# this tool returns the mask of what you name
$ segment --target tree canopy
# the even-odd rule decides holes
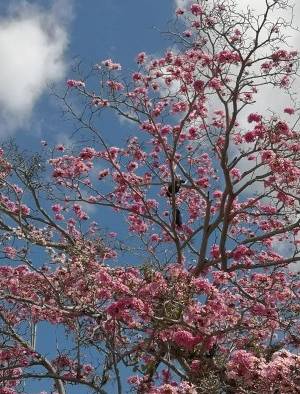
[[[298,393],[300,389],[299,253],[300,231],[299,183],[300,167],[299,113],[292,89],[299,68],[299,53],[288,46],[288,31],[294,27],[286,15],[293,15],[289,0],[266,0],[264,14],[257,14],[249,8],[241,10],[233,0],[197,0],[186,9],[177,9],[174,24],[168,34],[174,45],[158,58],[143,52],[137,55],[137,71],[127,73],[116,60],[107,59],[97,64],[85,79],[78,76],[68,80],[65,92],[60,96],[65,110],[76,122],[82,140],[73,151],[62,146],[49,147],[45,141],[39,154],[26,158],[11,143],[2,148],[0,162],[0,235],[1,239],[0,296],[0,394],[27,392],[27,382],[38,381],[42,390],[50,381],[55,394],[71,393],[75,385],[89,393],[128,392],[158,394]],[[111,146],[100,122],[107,113],[123,118],[120,128],[129,126],[135,130],[124,145]],[[279,113],[272,111],[272,101],[258,110],[255,104],[266,88],[271,88],[273,101],[283,93],[290,98],[290,106],[284,105]],[[46,322],[48,335],[66,335],[64,342],[57,339],[52,354],[48,355],[35,343]],[[106,233],[103,219],[118,216],[118,227]]]

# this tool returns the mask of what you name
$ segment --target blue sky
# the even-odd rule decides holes
[[[1,62],[0,85],[0,142],[12,137],[21,149],[25,149],[32,153],[41,150],[41,140],[47,140],[50,146],[62,143],[75,144],[76,138],[71,137],[75,129],[74,122],[67,121],[62,115],[61,102],[52,96],[50,86],[54,85],[54,91],[65,90],[66,79],[76,77],[71,68],[80,61],[87,72],[92,66],[104,59],[111,58],[115,61],[121,63],[125,74],[130,73],[137,68],[135,60],[137,53],[143,51],[155,55],[160,55],[170,43],[160,32],[167,29],[167,24],[173,16],[176,3],[175,0],[28,0],[0,0],[0,54]],[[121,145],[132,134],[136,132],[129,123],[120,122],[116,118],[106,117],[97,125],[106,136],[111,145]],[[110,230],[120,229],[120,215],[110,215]],[[101,214],[103,227],[106,230],[106,212]]]
[[[49,85],[54,84],[57,90],[64,89],[66,80],[73,76],[71,67],[81,59],[86,70],[103,59],[111,58],[122,64],[124,70],[132,71],[135,67],[135,57],[138,52],[145,51],[158,56],[168,44],[158,30],[165,30],[174,10],[174,0],[43,0],[21,1],[1,0],[0,5],[0,53],[1,63],[0,86],[0,138],[1,142],[12,136],[20,148],[33,152],[40,150],[40,140],[47,140],[50,145],[68,141],[73,130],[73,125],[61,117],[60,103],[50,93]],[[62,340],[63,334],[59,328],[55,330],[49,325],[41,324],[38,328],[37,347],[51,358],[54,354],[56,335]],[[111,135],[110,144],[121,144],[122,129],[130,126],[109,118],[105,123],[105,131]],[[26,393],[35,394],[49,387],[46,381],[26,384]],[[86,389],[72,389],[72,393],[85,393]],[[111,224],[120,227],[117,217],[112,221],[110,216]],[[118,133],[110,133],[117,128]]]
[[[102,59],[111,58],[122,64],[124,70],[132,70],[135,66],[134,59],[136,54],[142,50],[158,56],[169,44],[159,30],[167,30],[167,23],[173,17],[175,7],[187,5],[192,0],[0,0],[0,54],[1,62],[0,85],[0,137],[2,141],[9,136],[15,137],[19,145],[25,144],[35,150],[40,149],[39,142],[42,138],[54,143],[65,142],[72,132],[72,125],[61,119],[58,101],[50,97],[49,85],[55,84],[57,90],[63,87],[66,79],[72,75],[71,66],[81,59],[87,70]],[[260,0],[244,0],[240,4],[243,9],[248,4],[258,9],[263,7],[264,2]],[[290,44],[298,48],[299,35],[291,31]],[[296,2],[294,17],[295,24],[300,22],[300,3]],[[261,97],[265,104],[272,96],[272,92],[266,92]],[[273,103],[275,107],[281,103]]]
[[[0,140],[4,141],[9,137],[13,137],[19,147],[33,153],[41,149],[41,140],[47,140],[49,146],[62,143],[75,144],[78,136],[72,137],[75,127],[74,122],[67,121],[62,115],[61,102],[52,96],[49,86],[55,85],[54,91],[64,91],[66,79],[78,76],[71,69],[81,60],[85,71],[90,70],[92,66],[104,59],[111,58],[115,61],[121,63],[125,75],[136,69],[136,54],[142,51],[159,56],[170,43],[159,31],[166,31],[168,23],[174,15],[175,0],[31,0],[25,1],[17,0],[0,2],[0,56],[4,73],[0,74]],[[96,124],[111,145],[122,145],[130,134],[137,133],[132,124],[122,122],[109,115]],[[120,214],[109,213],[109,222],[106,211],[101,213],[100,225],[106,230],[108,221],[110,225],[109,230],[114,231],[118,230],[119,235],[127,238],[127,226],[120,226]]]
[[[1,62],[0,85],[0,140],[4,141],[9,137],[14,137],[18,145],[33,152],[39,150],[41,140],[47,140],[51,145],[68,141],[74,128],[71,123],[62,118],[59,103],[50,93],[49,85],[54,84],[57,90],[64,88],[66,79],[73,76],[71,67],[81,59],[86,70],[103,59],[110,58],[122,64],[124,72],[135,69],[135,55],[142,50],[155,55],[160,55],[169,44],[158,30],[167,30],[167,22],[172,18],[175,5],[189,0],[4,0],[0,0],[0,56]],[[122,130],[126,131],[130,126],[109,118],[105,123],[105,132],[110,134],[110,144],[121,145]],[[39,329],[40,334],[38,344],[42,350],[50,351],[49,326]],[[42,383],[37,383],[29,389],[31,394],[35,394],[45,387]],[[251,1],[251,5],[265,3],[261,0],[242,0],[246,3]],[[118,218],[110,219],[112,226],[118,225]],[[73,394],[86,392],[73,390]]]
[[[29,1],[13,0],[3,0],[0,5],[0,51],[2,74],[0,78],[0,137],[2,141],[9,136],[13,136],[19,145],[28,147],[28,141],[33,150],[38,149],[40,140],[46,139],[55,143],[64,142],[72,131],[72,125],[62,119],[57,100],[50,96],[49,85],[55,84],[57,90],[64,87],[65,80],[72,75],[71,66],[81,60],[87,70],[102,59],[112,58],[121,63],[124,69],[133,70],[135,55],[142,50],[158,55],[167,44],[157,29],[165,29],[174,9],[174,0],[90,0],[86,1],[74,0],[33,0]]]

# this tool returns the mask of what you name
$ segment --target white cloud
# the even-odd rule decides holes
[[[293,106],[290,95],[270,86],[265,86],[259,90],[259,92],[255,98],[256,102],[248,107],[239,120],[241,126],[245,129],[247,129],[247,115],[251,112],[258,112],[264,114],[262,115],[270,116],[270,111],[283,117],[283,109],[289,106]],[[273,249],[286,258],[290,257],[295,253],[295,248],[290,241],[292,240],[284,240],[281,242],[274,242]],[[263,12],[265,8],[265,2],[260,0],[245,0],[242,2],[238,2],[239,6],[244,9],[248,6],[255,10],[258,15]],[[292,29],[286,29],[285,34],[289,37],[288,42],[291,49],[300,50],[300,32]],[[297,26],[300,25],[300,5],[298,0],[295,4],[293,11],[293,25]],[[290,10],[287,10],[286,13],[282,10],[278,10],[271,14],[272,21],[280,17],[289,19],[290,15]],[[264,190],[262,183],[256,183],[245,193],[250,194],[254,192],[259,193]],[[292,93],[299,92],[300,84],[300,80],[298,76],[295,80],[292,87]],[[245,159],[240,162],[238,166],[242,171],[249,170],[249,162]],[[299,271],[300,267],[300,263],[298,261],[297,263],[289,264],[289,269],[292,271]],[[254,175],[260,175],[266,172],[265,166],[262,166]],[[298,216],[294,214],[294,218],[290,218],[293,222],[297,220]],[[246,149],[252,144],[245,144]],[[285,116],[286,121],[290,120],[288,116]],[[297,252],[296,257],[300,256]],[[293,4],[292,0],[289,4]]]
[[[260,87],[259,94],[255,97],[256,102],[248,107],[248,112],[258,112],[270,115],[269,109],[270,110],[275,113],[282,115],[284,107],[292,105],[290,95],[285,93],[284,90],[279,91],[279,89],[271,86]],[[266,6],[264,1],[258,0],[245,0],[242,2],[237,2],[241,9],[245,10],[247,6],[254,10],[257,15],[263,13]],[[296,30],[293,30],[287,27],[283,33],[288,37],[287,41],[291,49],[300,50],[300,32]],[[282,18],[288,20],[292,17],[290,8],[285,11],[281,9],[276,9],[270,14],[269,18],[274,21],[278,18]],[[298,0],[295,4],[293,11],[293,20],[292,24],[296,27],[300,24],[300,4]],[[291,89],[291,93],[298,93],[300,86],[300,79],[296,78]],[[247,114],[243,113],[246,120]],[[292,5],[293,1],[288,2]]]
[[[248,113],[258,111],[267,113],[269,107],[274,113],[281,112],[284,107],[291,104],[291,98],[289,95],[282,92],[278,92],[278,88],[275,89],[270,86],[261,87],[258,95],[255,98],[257,102],[246,108],[249,109]],[[289,5],[293,7],[293,12],[288,6],[286,10],[276,8],[269,14],[269,18],[274,21],[278,18],[282,18],[288,20],[292,19],[292,25],[296,27],[300,26],[300,1],[293,0],[289,0]],[[248,6],[253,12],[253,14],[257,16],[262,14],[266,8],[266,3],[262,0],[235,0],[239,11],[245,12]],[[292,29],[285,27],[283,32],[288,38],[288,43],[291,49],[300,50],[300,30]],[[174,0],[174,6],[179,8],[188,9],[192,3],[197,3],[197,0]],[[296,78],[295,82],[292,87],[292,93],[298,93],[300,89],[300,78]],[[247,119],[247,112],[243,112],[241,116]],[[212,5],[214,1],[208,0],[207,4]],[[243,126],[246,124],[239,119],[241,125]],[[202,0],[204,5],[206,1]]]
[[[296,102],[292,102],[291,96],[283,91],[271,86],[264,86],[259,88],[259,92],[255,97],[256,102],[248,106],[241,113],[238,119],[240,129],[247,131],[250,126],[247,120],[248,114],[252,112],[258,112],[268,117],[273,113],[278,115],[292,124],[294,119],[287,116],[283,116],[283,110],[285,107],[294,106],[299,109],[298,99],[296,95],[300,90],[300,78],[298,77],[294,82],[290,93],[297,93],[292,97]],[[295,0],[292,15],[291,9],[283,10],[276,10],[268,17],[274,21],[278,18],[288,19],[292,16],[292,24],[297,28],[300,24],[300,2]],[[239,11],[246,11],[247,7],[251,8],[256,16],[261,15],[264,11],[266,6],[266,2],[262,0],[236,0]],[[273,246],[274,250],[286,257],[289,257],[294,254],[295,248],[289,239],[281,242],[276,241]],[[300,50],[300,29],[299,31],[288,28],[284,28],[283,32],[288,38],[288,42],[290,49]],[[244,196],[252,195],[255,193],[260,193],[264,191],[264,185],[260,182],[256,182],[243,192]],[[252,167],[254,162],[243,158],[237,165],[242,172],[248,170]],[[187,9],[193,1],[189,0],[174,0],[175,7]],[[219,109],[220,103],[214,99],[209,102],[211,112],[215,109]],[[258,176],[266,173],[268,169],[262,165],[252,176]],[[300,262],[288,265],[292,271],[300,271]],[[232,157],[238,155],[238,150],[233,148],[230,153]],[[241,148],[247,151],[253,144],[245,144]],[[238,185],[240,186],[249,180],[251,176],[249,175]],[[289,217],[292,222],[296,221],[300,216]],[[289,0],[289,5],[293,5],[293,0]],[[213,4],[213,0],[209,0],[209,4]],[[263,200],[268,203],[268,197]],[[295,255],[299,258],[299,252]]]
[[[32,112],[37,101],[46,90],[49,85],[62,79],[66,71],[65,53],[68,43],[67,27],[71,16],[71,4],[69,0],[58,0],[53,2],[52,7],[48,9],[34,6],[25,1],[17,1],[11,3],[6,15],[0,19],[0,54],[1,62],[0,85],[0,136],[11,134],[19,127],[29,121]]]
[[[245,108],[238,120],[239,122],[240,128],[246,131],[252,127],[247,123],[247,118],[250,113],[258,112],[264,115],[268,118],[273,114],[277,114],[284,120],[293,125],[295,118],[283,113],[283,109],[286,107],[298,107],[297,102],[298,101],[297,94],[300,89],[300,78],[296,77],[291,88],[288,92],[272,86],[266,86],[260,87],[257,95],[255,95],[255,102]],[[262,14],[265,10],[265,2],[260,0],[245,0],[241,3],[238,3],[239,8],[245,10],[248,5],[254,11],[256,15]],[[300,32],[286,27],[284,34],[289,37],[287,41],[291,49],[300,50]],[[287,9],[286,11],[277,9],[270,14],[269,18],[274,21],[278,18],[283,18],[287,20],[291,19],[291,9]],[[292,24],[296,27],[300,24],[300,6],[299,2],[296,2],[292,12],[293,18]],[[243,171],[249,170],[250,166],[254,162],[250,162],[246,159],[242,159],[237,166]],[[264,188],[262,183],[257,182],[245,193],[262,192]],[[263,165],[255,173],[255,175],[261,175],[268,171]],[[253,146],[253,144],[245,144],[241,147],[247,150]],[[233,156],[237,153],[233,148]],[[292,6],[292,1],[289,2]],[[259,68],[256,72],[259,73]]]
[[[176,8],[178,8],[187,9],[188,7],[192,2],[192,0],[175,0],[175,4]]]

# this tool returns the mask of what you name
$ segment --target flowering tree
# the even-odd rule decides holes
[[[89,80],[68,80],[64,101],[66,108],[84,130],[85,138],[91,137],[90,145],[71,152],[57,145],[45,167],[39,155],[27,160],[9,150],[1,151],[1,190],[0,199],[1,257],[3,261],[0,270],[0,394],[11,394],[26,390],[26,382],[38,380],[42,389],[51,380],[54,393],[66,394],[72,385],[84,387],[84,392],[99,393],[111,392],[112,382],[115,392],[168,393],[298,393],[300,388],[299,325],[299,208],[300,147],[297,111],[292,103],[279,114],[253,111],[256,99],[265,86],[288,93],[297,72],[299,54],[288,49],[284,33],[292,26],[289,22],[272,14],[278,10],[282,13],[290,9],[288,0],[265,0],[265,12],[259,16],[251,11],[240,12],[232,0],[208,1],[200,0],[185,9],[177,9],[177,28],[171,34],[176,40],[176,49],[157,59],[140,52],[137,58],[138,70],[126,79],[121,72],[121,65],[109,59],[96,66]],[[133,124],[137,133],[122,147],[111,146],[99,130],[99,115],[106,112],[116,113]],[[88,217],[91,206],[95,221],[106,209],[116,212],[134,241],[132,250],[122,244],[117,233],[100,234],[99,225]],[[58,339],[49,356],[42,350],[39,340],[40,327],[47,322],[47,330],[58,329],[67,336],[61,344]],[[82,111],[77,113],[72,103],[73,97],[82,99]],[[49,167],[52,173],[47,184],[42,178]],[[96,91],[92,78],[97,80]]]

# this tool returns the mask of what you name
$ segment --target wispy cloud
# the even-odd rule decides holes
[[[174,1],[176,8],[182,8],[186,9],[192,2],[192,0],[174,0]]]
[[[259,92],[255,97],[256,102],[248,106],[242,111],[238,119],[240,129],[245,132],[252,127],[247,120],[249,113],[253,112],[257,112],[268,118],[277,113],[283,119],[289,122],[291,118],[282,112],[285,107],[293,106],[299,109],[299,101],[297,94],[300,89],[300,79],[298,76],[293,82],[291,90],[288,93],[272,86],[264,86],[260,87]],[[295,4],[292,12],[288,7],[285,12],[281,9],[277,9],[268,17],[275,22],[279,18],[290,20],[295,27],[300,27],[300,1],[294,1]],[[266,3],[261,0],[244,0],[242,1],[236,0],[237,7],[241,13],[249,7],[257,17],[265,11]],[[289,257],[294,254],[295,250],[292,239],[285,239],[280,242],[276,239],[273,246],[274,250],[286,257]],[[283,32],[288,38],[288,46],[292,49],[300,50],[300,31],[298,30],[285,27]],[[261,193],[265,190],[262,182],[255,182],[252,186],[243,192],[244,197],[249,197],[256,193]],[[253,173],[248,176],[239,184],[239,188],[244,183],[250,180],[251,177],[263,175],[270,170],[264,166],[262,166]],[[249,170],[254,164],[246,158],[240,161],[237,165],[242,172]],[[190,0],[174,0],[174,6],[186,9],[190,7],[191,3],[198,2]],[[209,99],[209,110],[219,109],[220,103],[215,99]],[[289,265],[292,271],[300,271],[300,262]],[[240,145],[240,149],[247,151],[254,145],[245,143]],[[229,154],[233,157],[239,155],[239,151],[233,147]],[[299,219],[299,215],[295,214],[290,216],[291,222],[295,222]],[[264,202],[270,202],[273,196],[264,198]],[[212,5],[214,0],[208,0],[208,4]],[[289,2],[292,6],[293,1]],[[261,71],[257,70],[258,74]]]
[[[17,128],[29,121],[35,105],[49,85],[60,80],[65,76],[67,65],[65,55],[68,43],[68,27],[72,14],[71,0],[55,0],[50,8],[44,8],[30,4],[26,1],[13,1],[0,20],[0,54],[1,62],[0,85],[0,136],[4,136],[15,132]]]
[[[248,107],[249,111],[242,112],[246,120],[248,113],[257,111],[266,113],[267,115],[270,108],[275,113],[282,113],[283,108],[291,104],[291,96],[271,87],[263,87],[255,98],[256,99],[256,103]],[[300,1],[291,1],[290,5],[294,4],[293,11],[289,7],[284,11],[283,9],[275,8],[269,16],[270,19],[274,21],[278,18],[282,18],[287,20],[291,20],[293,26],[300,27]],[[257,16],[262,14],[266,8],[266,3],[262,0],[244,0],[242,1],[236,0],[237,7],[239,11],[244,12],[246,11],[248,7],[253,10],[253,13]],[[300,50],[300,30],[292,29],[286,27],[284,33],[288,38],[288,43],[291,49]],[[197,3],[197,0],[174,0],[174,6],[179,8],[188,9],[192,3]],[[296,99],[296,95],[299,91],[300,87],[300,78],[296,78],[293,84],[291,91]],[[213,0],[207,0],[207,4],[211,6],[213,4]],[[276,100],[274,100],[274,95],[276,95]]]

